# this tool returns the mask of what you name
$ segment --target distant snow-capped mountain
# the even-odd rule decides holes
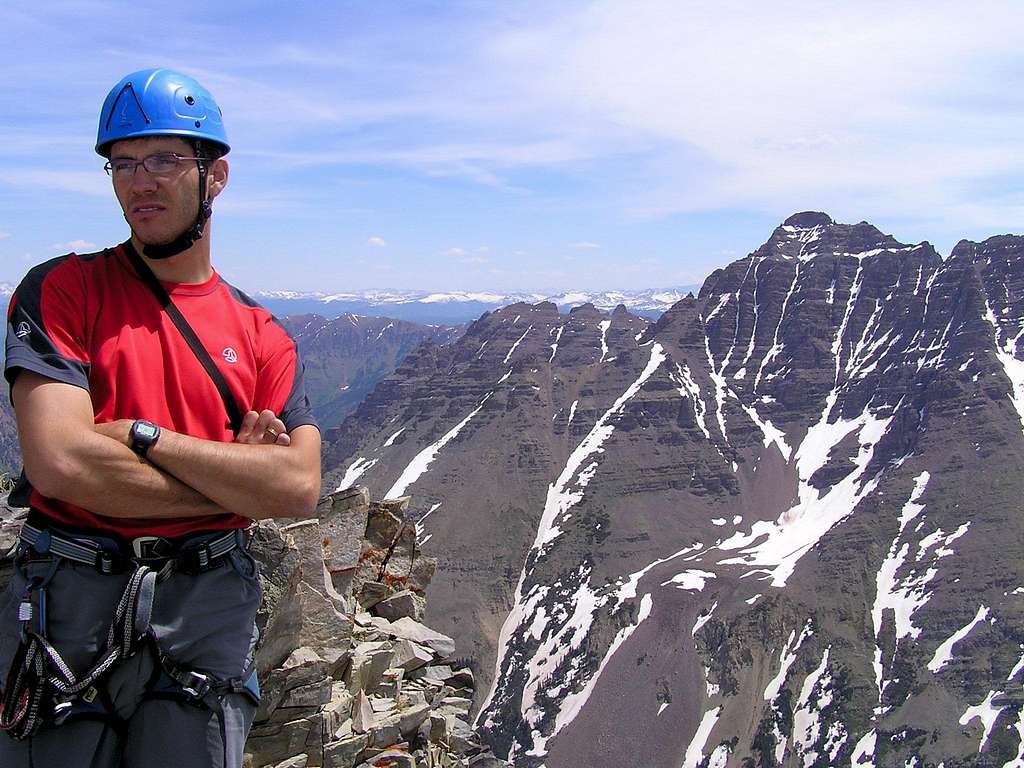
[[[484,312],[519,302],[534,304],[543,301],[552,301],[563,311],[589,303],[606,313],[621,304],[635,314],[654,319],[699,286],[684,286],[678,288],[599,292],[571,291],[554,294],[539,292],[504,293],[483,291],[457,291],[445,292],[372,290],[339,293],[279,291],[258,291],[253,296],[277,315],[290,315],[308,313],[336,316],[346,313],[369,315],[385,314],[389,317],[420,322],[460,323],[475,319]]]

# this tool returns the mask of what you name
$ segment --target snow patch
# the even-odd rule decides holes
[[[852,513],[861,500],[873,491],[880,479],[878,475],[865,479],[863,475],[874,454],[874,448],[885,433],[893,417],[879,418],[867,408],[855,419],[827,423],[837,393],[830,393],[822,418],[809,429],[796,454],[799,483],[798,502],[775,521],[756,521],[748,534],[738,532],[720,545],[723,550],[743,549],[741,555],[722,563],[772,567],[773,586],[783,587],[800,558],[830,530]],[[854,461],[855,469],[825,491],[824,496],[809,480],[827,461],[833,448],[849,434],[855,432],[859,438],[859,451]]]
[[[421,516],[417,521],[415,525],[416,536],[418,541],[422,544],[426,542],[429,538],[429,534],[425,536],[425,528],[424,523],[427,518],[439,508],[442,504],[440,501],[432,505],[428,511]]]
[[[391,435],[387,439],[382,446],[382,448],[387,448],[393,445],[396,439],[407,429],[403,427]]]
[[[491,396],[493,392],[487,394],[476,408],[437,441],[418,453],[402,472],[398,479],[385,495],[386,499],[399,497],[405,494],[408,488],[426,472],[440,450],[458,435],[459,433],[482,408],[484,404]]]
[[[743,409],[762,432],[763,438],[763,446],[766,448],[773,443],[777,445],[784,459],[788,462],[791,455],[791,448],[787,443],[783,432],[774,426],[770,420],[762,420],[753,406],[745,405],[741,403]]]
[[[876,732],[873,730],[863,736],[856,744],[851,759],[851,768],[857,768],[864,765],[873,765],[876,745]]]
[[[352,486],[356,481],[360,477],[377,463],[378,459],[369,459],[362,457],[357,457],[349,466],[346,470],[345,474],[340,482],[336,492],[346,489]]]
[[[700,629],[709,621],[718,605],[716,600],[706,614],[699,615],[691,631],[691,636],[695,636]]]
[[[1024,653],[1022,653],[1021,657],[1015,665],[1010,672],[1007,677],[1008,682],[1012,680],[1024,667]],[[1024,651],[1024,644],[1020,645],[1020,650]]]
[[[681,768],[697,768],[704,759],[703,749],[718,719],[722,707],[717,707],[704,714],[691,741],[686,750],[684,760]]]
[[[678,589],[690,591],[702,591],[706,585],[707,581],[715,578],[715,574],[710,572],[698,570],[688,570],[674,576],[660,585],[662,586],[675,585]]]
[[[993,700],[998,696],[1005,696],[1003,692],[990,691],[980,704],[968,707],[959,719],[960,725],[966,725],[974,719],[980,719],[984,730],[978,749],[979,754],[983,751],[996,721],[1003,708],[993,706]]]
[[[794,714],[793,729],[794,747],[802,759],[802,765],[809,766],[816,762],[819,753],[813,747],[818,742],[821,730],[820,712],[831,704],[831,676],[826,672],[831,645],[823,653],[820,664],[805,678],[797,702]],[[810,698],[816,690],[818,694],[817,702],[813,705]]]
[[[1012,385],[1010,398],[1024,429],[1024,361],[1018,360],[1016,356],[1017,345],[1019,340],[1024,333],[1024,328],[1013,337],[1003,338],[1003,332],[995,315],[986,298],[986,311],[985,318],[993,326],[995,338],[997,357]]]
[[[646,368],[605,413],[571,454],[557,480],[550,485],[535,540],[519,578],[512,607],[500,631],[494,683],[481,708],[478,718],[485,715],[492,700],[505,684],[503,670],[513,635],[528,626],[534,626],[540,605],[534,593],[524,594],[527,576],[561,532],[558,526],[571,507],[582,500],[585,483],[592,477],[597,465],[596,460],[583,467],[602,447],[615,428],[611,422],[667,358],[660,343],[653,343]],[[521,707],[524,719],[530,726],[536,726],[549,715],[545,703],[538,701],[538,695],[551,681],[554,673],[565,658],[578,650],[588,636],[596,610],[617,595],[603,591],[601,595],[588,584],[589,572],[581,565],[577,592],[562,600],[562,605],[571,607],[572,615],[565,618],[557,629],[547,627],[547,638],[526,658],[518,661],[526,665],[528,680],[521,692]],[[545,735],[532,727],[532,745],[526,754],[537,757],[546,754],[546,743],[574,719],[585,704],[609,659],[651,612],[653,604],[651,595],[643,595],[637,623],[619,632],[594,675],[581,681],[585,669],[578,667],[562,672],[559,688],[572,691],[548,698],[556,710],[551,732]]]
[[[509,350],[504,359],[502,364],[504,365],[508,363],[512,355],[516,349],[533,327],[532,323],[512,346]],[[516,321],[520,318],[517,316]]]
[[[558,345],[559,341],[564,329],[564,325],[557,327],[557,332],[556,337],[554,343],[550,345],[552,351],[548,363],[552,362],[558,349]]]
[[[872,612],[872,617],[876,640],[882,632],[882,620],[885,609],[891,608],[895,615],[896,644],[907,635],[915,639],[920,635],[921,629],[913,625],[913,615],[931,598],[931,593],[925,588],[938,572],[934,568],[922,573],[912,572],[901,579],[896,576],[907,560],[909,543],[898,544],[908,526],[926,506],[919,502],[927,486],[930,476],[929,472],[922,472],[915,480],[915,485],[908,500],[902,509],[899,521],[899,531],[893,541],[887,557],[876,574],[876,596]],[[876,683],[878,688],[880,705],[887,685],[883,675],[883,668],[880,646],[876,652]]]
[[[690,398],[693,405],[695,419],[699,428],[706,438],[710,440],[710,434],[706,425],[706,413],[707,407],[702,398],[700,388],[693,378],[688,365],[681,365],[677,363],[675,373],[670,374],[670,377],[676,385],[681,396]]]
[[[607,332],[609,329],[611,324],[611,320],[603,320],[599,323],[601,331],[601,344],[602,354],[599,362],[604,362],[608,354],[609,350],[607,343]]]
[[[967,636],[975,627],[989,617],[989,608],[981,604],[973,619],[967,624],[952,635],[937,648],[932,659],[927,665],[928,669],[933,673],[937,673],[951,661],[953,648],[956,644]]]
[[[567,426],[572,424],[576,411],[579,402],[577,398],[572,404],[570,409],[570,413],[568,419]]]
[[[795,630],[791,632],[780,654],[780,669],[777,675],[767,685],[764,692],[764,700],[773,702],[778,695],[784,683],[790,667],[795,660],[798,651],[804,641],[812,634],[808,620],[794,646],[793,642],[796,635]]]
[[[552,732],[546,737],[533,730],[534,744],[526,754],[541,757],[547,753],[546,744],[578,716],[589,699],[600,677],[611,659],[618,650],[650,615],[653,607],[653,598],[649,595],[643,595],[636,623],[621,629],[613,640],[594,674],[586,681],[581,690],[561,696]],[[527,707],[528,698],[532,706],[532,697],[527,694],[536,691],[539,684],[547,681],[557,665],[551,665],[549,657],[540,658],[536,653],[530,663],[530,681],[535,684],[531,691],[529,682],[523,696],[523,717],[532,725],[538,724],[541,713],[536,708]],[[564,627],[559,637],[569,629],[573,630],[573,638],[582,642],[590,628],[594,613],[604,603],[599,600],[595,602],[586,601],[589,613],[582,624],[570,620]],[[543,644],[548,651],[559,656],[559,661],[567,655],[569,650],[550,643]],[[580,646],[578,642],[572,650]],[[590,593],[591,599],[596,595]]]
[[[732,293],[726,293],[719,297],[719,303],[715,308],[707,317],[703,318],[703,322],[706,324],[710,322],[724,307],[731,297]]]

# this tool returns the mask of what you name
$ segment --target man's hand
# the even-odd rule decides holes
[[[282,421],[278,419],[273,411],[266,409],[259,413],[255,411],[248,411],[243,418],[241,426],[234,442],[255,445],[272,445],[289,446],[290,438]]]

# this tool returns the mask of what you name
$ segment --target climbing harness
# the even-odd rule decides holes
[[[46,718],[59,724],[66,718],[75,699],[100,679],[117,661],[132,656],[148,630],[157,573],[142,565],[131,576],[109,627],[105,644],[98,660],[87,673],[79,677],[46,638],[45,615],[45,600],[46,588],[60,561],[56,559],[44,579],[31,579],[20,602],[18,618],[21,623],[21,642],[9,674],[0,708],[0,728],[19,740],[32,735]],[[30,629],[38,609],[38,631]],[[37,600],[33,603],[33,593],[37,594]]]
[[[161,650],[150,625],[157,583],[169,577],[173,571],[197,573],[221,566],[230,552],[245,545],[244,532],[234,530],[192,545],[187,539],[179,548],[166,538],[140,537],[132,542],[132,556],[110,549],[111,540],[65,533],[24,523],[16,563],[27,583],[18,608],[21,641],[15,654],[0,701],[0,728],[18,740],[32,736],[44,722],[59,725],[75,711],[117,723],[110,697],[101,682],[117,662],[131,657],[146,643],[150,643],[158,662],[146,687],[144,698],[173,698],[209,708],[217,713],[223,737],[225,728],[222,700],[226,693],[247,691],[258,701],[253,661],[240,677],[224,681],[178,664]],[[93,566],[102,574],[131,572],[96,660],[84,674],[77,674],[47,638],[47,589],[63,560]],[[52,558],[42,575],[28,576],[22,565],[26,554]],[[89,713],[99,703],[103,710]]]

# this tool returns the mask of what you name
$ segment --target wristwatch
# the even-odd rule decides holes
[[[130,448],[141,457],[145,458],[149,448],[157,442],[161,431],[159,426],[147,420],[139,419],[132,424],[129,434],[131,442]]]

